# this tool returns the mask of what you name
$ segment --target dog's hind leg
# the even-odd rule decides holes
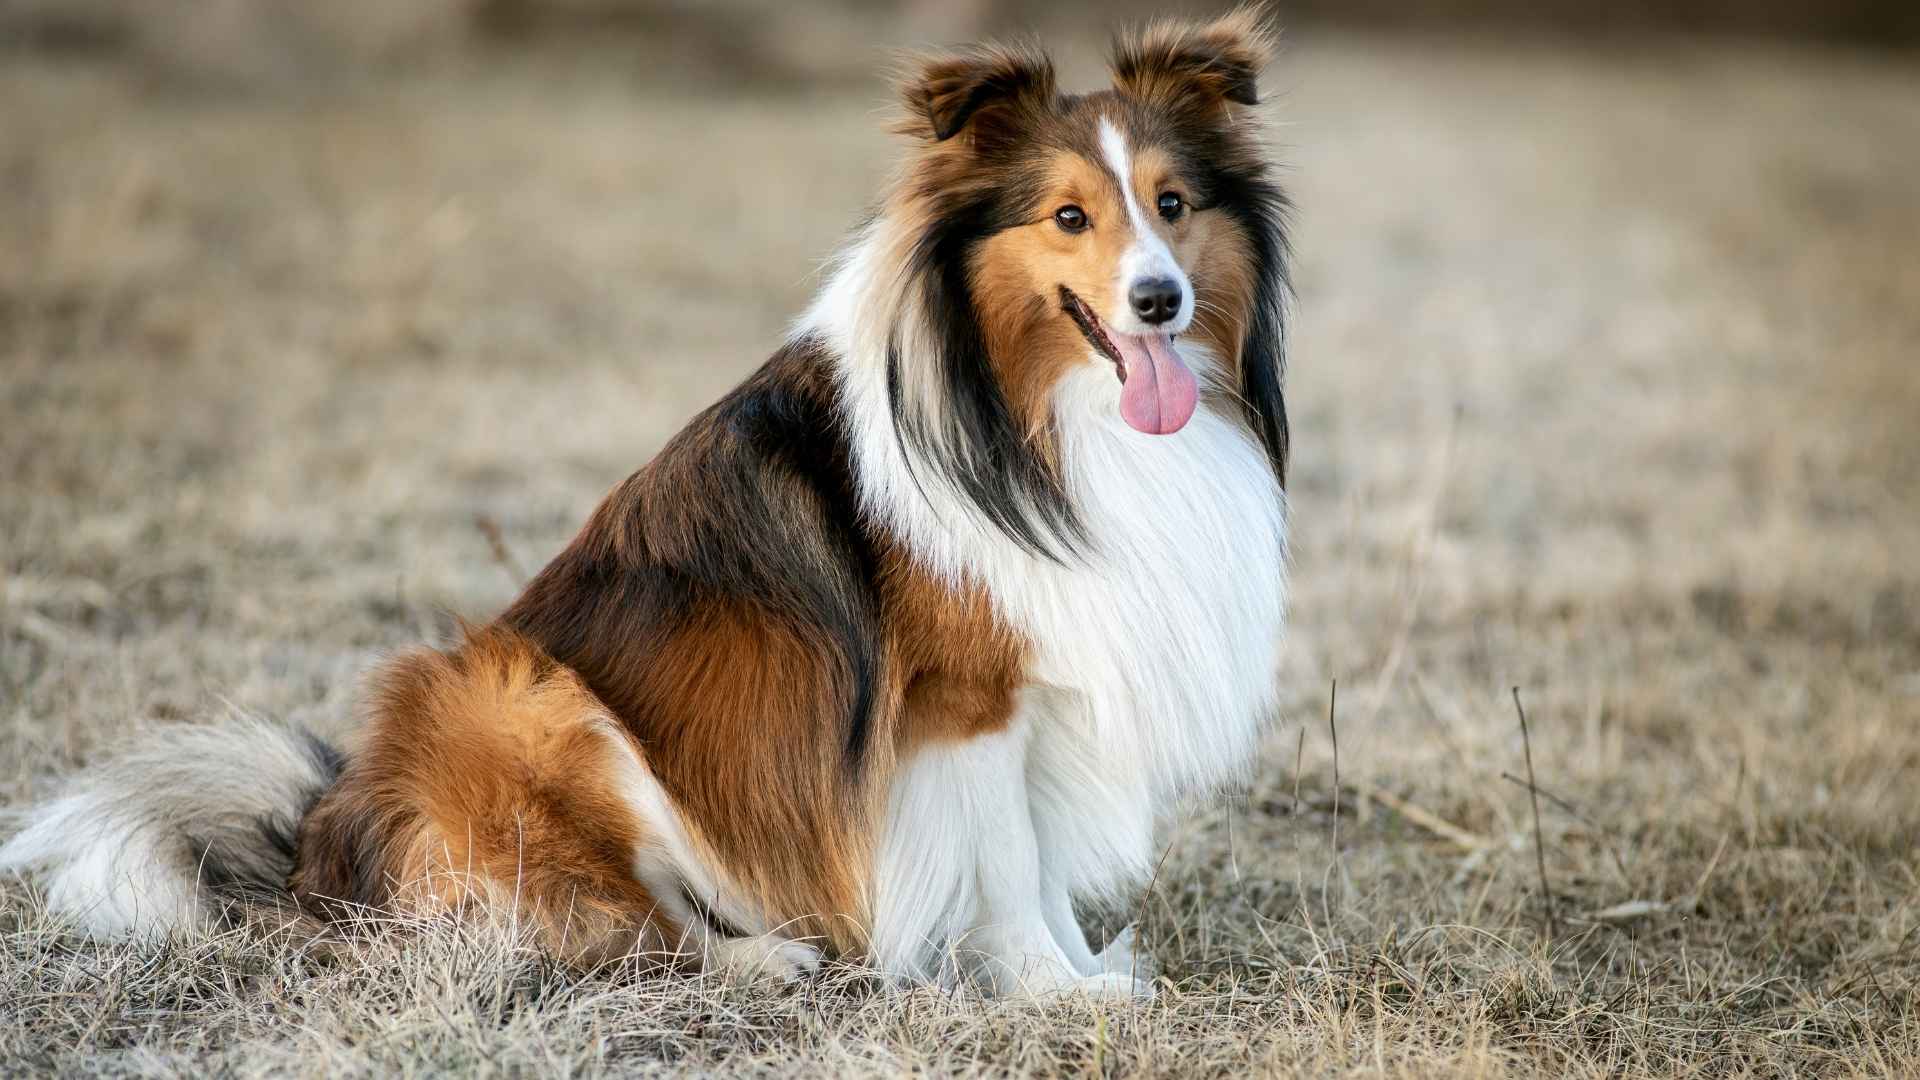
[[[630,738],[609,724],[603,732],[614,761],[613,785],[636,819],[642,823],[645,838],[634,854],[635,873],[656,897],[671,920],[683,928],[677,940],[665,943],[667,951],[681,963],[739,982],[770,980],[795,983],[816,971],[824,958],[821,947],[768,924],[766,915],[724,871],[641,757]]]
[[[478,915],[531,926],[544,945],[569,960],[590,964],[634,953],[670,959],[687,926],[678,882],[648,881],[639,873],[640,853],[660,847],[653,823],[631,806],[626,794],[636,754],[604,707],[575,674],[513,633],[492,629],[473,633],[455,650],[416,650],[391,661],[373,682],[363,746],[301,824],[291,888],[305,909],[336,920],[361,910]]]

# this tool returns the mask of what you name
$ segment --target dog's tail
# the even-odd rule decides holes
[[[161,936],[188,928],[217,929],[267,905],[291,911],[287,887],[295,862],[295,834],[302,816],[339,775],[344,760],[334,748],[304,728],[240,717],[217,723],[175,726],[154,732],[135,750],[80,775],[56,798],[27,812],[25,827],[0,847],[0,869],[33,874],[43,883],[48,909],[95,936]]]

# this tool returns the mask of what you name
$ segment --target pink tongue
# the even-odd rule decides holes
[[[1168,335],[1128,335],[1112,333],[1110,337],[1120,352],[1127,373],[1121,395],[1121,415],[1130,426],[1144,433],[1162,435],[1174,433],[1188,422],[1195,408],[1197,397],[1196,379],[1192,372],[1174,351]]]

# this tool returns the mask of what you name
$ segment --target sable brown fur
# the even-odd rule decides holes
[[[546,944],[560,955],[590,960],[637,951],[654,951],[678,932],[631,870],[643,831],[618,792],[610,715],[578,678],[509,628],[496,626],[470,633],[452,650],[416,649],[389,662],[370,687],[365,737],[342,776],[306,817],[299,834],[299,863],[290,885],[295,896],[311,913],[337,916],[349,905],[457,912],[474,906],[531,916]]]

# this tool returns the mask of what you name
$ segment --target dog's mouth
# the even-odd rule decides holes
[[[1062,309],[1074,322],[1096,352],[1105,357],[1113,364],[1119,381],[1123,384],[1128,380],[1126,366],[1104,325],[1093,311],[1070,289],[1062,284],[1059,288]]]
[[[1121,334],[1112,332],[1085,301],[1064,285],[1058,287],[1062,309],[1074,322],[1095,352],[1111,361],[1122,385],[1120,411],[1123,419],[1134,429],[1150,434],[1171,434],[1185,425],[1191,417],[1197,403],[1197,382],[1190,368],[1173,348],[1171,334]]]

